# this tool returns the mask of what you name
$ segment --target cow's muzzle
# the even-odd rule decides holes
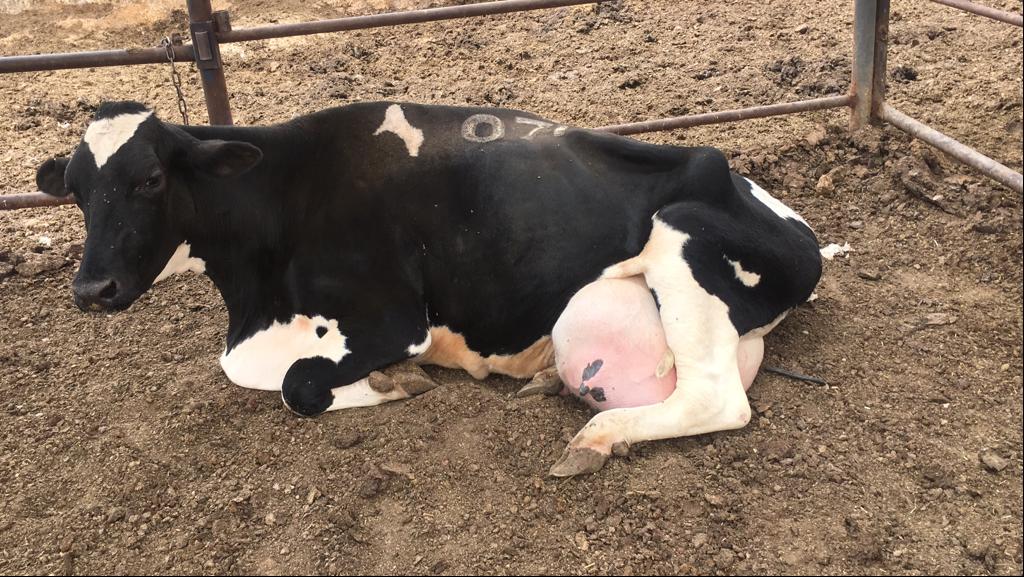
[[[96,280],[75,280],[72,288],[76,306],[83,311],[114,310],[122,308],[119,297],[121,293],[119,282],[111,278]]]

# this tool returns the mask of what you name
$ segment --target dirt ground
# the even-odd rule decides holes
[[[719,146],[745,172],[805,216],[823,244],[849,242],[854,252],[827,264],[816,301],[795,312],[769,337],[766,364],[821,377],[824,387],[762,373],[750,392],[755,416],[744,430],[641,445],[590,477],[554,481],[545,472],[590,414],[581,406],[559,398],[513,398],[520,382],[500,377],[477,382],[462,372],[429,369],[444,386],[412,400],[304,420],[287,413],[277,396],[232,386],[217,365],[227,320],[223,304],[206,277],[178,278],[157,287],[123,314],[86,315],[74,308],[68,291],[84,235],[80,214],[74,206],[0,213],[0,573],[567,573],[1022,574],[1022,198],[889,128],[848,133],[846,113],[836,111],[642,136],[649,141]],[[324,107],[369,99],[510,106],[584,127],[843,93],[850,74],[852,2],[734,0],[708,4],[657,0],[224,46],[227,76],[237,123],[269,123]],[[890,97],[901,109],[1022,170],[1022,36],[1020,30],[925,2],[893,1]],[[71,151],[100,100],[135,99],[151,104],[165,120],[178,121],[166,65],[0,75],[0,192],[31,192],[35,168],[46,157]],[[182,2],[46,2],[0,1],[0,55],[151,45],[172,31],[185,31]],[[235,27],[432,5],[426,2],[239,0],[230,6]],[[206,121],[200,91],[192,66],[181,65],[194,121]],[[988,3],[1019,11],[1020,1],[996,0]]]

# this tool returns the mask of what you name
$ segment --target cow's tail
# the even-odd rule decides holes
[[[643,274],[647,268],[643,252],[637,256],[618,263],[605,269],[601,278],[610,279],[621,279]]]

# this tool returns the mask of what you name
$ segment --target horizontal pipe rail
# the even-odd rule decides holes
[[[931,1],[986,17],[999,21],[1020,27],[1024,27],[1024,17],[1020,14],[1004,11],[994,8],[965,0],[931,0]]]
[[[948,154],[961,162],[970,166],[1019,193],[1024,192],[1024,176],[968,146],[899,111],[887,103],[883,103],[880,112],[880,117],[898,128]]]
[[[667,130],[702,125],[737,121],[746,119],[850,106],[851,96],[838,96],[825,98],[718,112],[635,123],[600,127],[594,130],[610,132],[624,135]],[[0,195],[0,210],[9,210],[45,206],[53,206],[73,203],[72,197],[55,198],[40,192],[22,194]]]
[[[0,57],[0,73],[12,73],[50,70],[165,63],[168,61],[165,47],[155,47],[153,48],[62,53]],[[191,62],[195,60],[192,45],[174,45],[173,52],[175,61]]]
[[[0,195],[0,210],[14,210],[26,208],[57,206],[65,204],[73,204],[75,199],[70,195],[63,197],[56,197],[40,192],[32,193],[10,194]]]
[[[633,123],[603,126],[594,129],[622,135],[628,135],[685,128],[710,124],[732,122],[749,119],[852,106],[852,96],[846,95],[716,112]],[[880,117],[909,134],[922,140],[1001,183],[1018,192],[1022,192],[1022,175],[944,134],[906,115],[887,104],[883,103],[880,112]],[[21,194],[0,195],[0,210],[60,205],[74,203],[71,197],[55,198],[40,192]]]
[[[849,95],[822,98],[729,110],[624,124],[602,126],[594,129],[622,135],[629,135],[649,132],[664,131],[710,124],[722,123],[796,113],[846,107],[851,107],[854,98]]]
[[[217,32],[218,42],[236,42],[380,27],[545,9],[599,3],[604,0],[502,0],[490,2],[360,16],[293,24],[272,25]],[[0,57],[0,73],[28,72],[49,70],[163,63],[167,61],[164,47],[135,49],[45,54]],[[174,46],[174,61],[196,61],[192,45]]]
[[[508,13],[586,4],[599,3],[603,0],[502,0],[498,1],[368,15],[290,24],[270,25],[217,32],[217,39],[222,43],[246,41],[381,27]]]

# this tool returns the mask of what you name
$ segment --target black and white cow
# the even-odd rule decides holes
[[[604,133],[572,128],[515,110],[372,102],[333,108],[269,127],[180,126],[162,122],[141,103],[121,102],[103,104],[72,157],[45,161],[36,174],[40,189],[54,196],[72,194],[84,215],[88,238],[72,291],[80,309],[124,310],[162,276],[187,268],[206,273],[220,290],[230,315],[227,341],[221,364],[229,379],[243,387],[280,391],[286,406],[302,415],[377,404],[422,392],[423,386],[374,386],[370,373],[403,360],[463,368],[478,379],[492,372],[527,378],[553,365],[551,330],[572,296],[595,279],[641,276],[658,302],[660,319],[676,368],[676,389],[663,403],[598,413],[572,441],[551,473],[564,476],[599,469],[615,445],[739,428],[749,422],[750,410],[735,359],[740,348],[756,343],[793,308],[808,299],[821,274],[820,256],[814,233],[798,215],[753,183],[733,173],[719,150],[653,145]]]

